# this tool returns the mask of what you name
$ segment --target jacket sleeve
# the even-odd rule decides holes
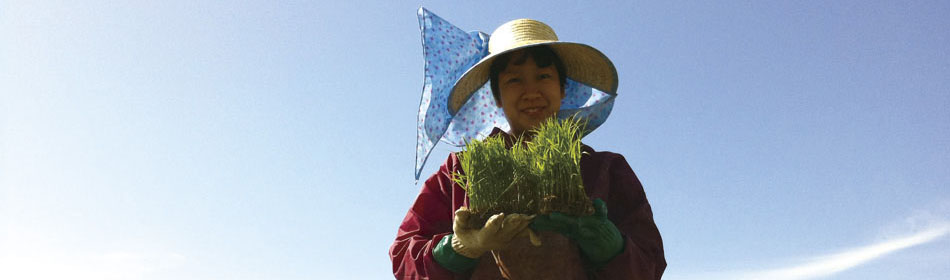
[[[440,168],[438,172],[425,181],[420,193],[406,215],[398,230],[396,238],[389,251],[396,279],[453,279],[456,275],[438,264],[433,257],[433,249],[443,237],[452,232],[453,200],[453,190],[455,186],[450,177],[457,167],[457,159],[453,153],[446,162]]]
[[[662,240],[653,219],[653,214],[649,203],[646,198],[642,185],[629,165],[620,154],[610,162],[609,171],[609,182],[608,217],[618,228],[624,238],[625,243],[623,251],[602,267],[595,271],[596,279],[628,279],[649,280],[660,279],[666,267],[666,263],[663,248]]]

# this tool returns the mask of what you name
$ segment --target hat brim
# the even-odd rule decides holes
[[[489,71],[494,59],[502,55],[530,47],[544,45],[548,46],[556,53],[563,63],[566,73],[560,73],[571,79],[612,95],[616,95],[618,80],[617,72],[613,64],[602,52],[588,45],[570,42],[552,41],[544,41],[542,42],[531,42],[502,52],[490,54],[471,67],[458,79],[453,87],[447,102],[449,113],[454,116],[459,109],[465,104],[475,91],[482,87],[489,79]]]

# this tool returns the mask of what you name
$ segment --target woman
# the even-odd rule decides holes
[[[390,251],[395,277],[402,279],[452,279],[457,278],[498,279],[506,273],[495,268],[496,260],[490,251],[503,252],[505,267],[530,266],[530,260],[547,258],[544,267],[554,268],[549,270],[532,270],[531,275],[505,275],[513,279],[574,279],[585,278],[608,279],[660,279],[666,266],[660,236],[652,217],[652,212],[639,181],[621,154],[595,150],[585,145],[583,149],[586,153],[581,160],[581,173],[587,195],[594,200],[595,215],[574,217],[559,213],[534,217],[515,213],[493,215],[482,229],[465,228],[469,215],[465,193],[451,178],[454,173],[462,171],[457,155],[451,154],[436,174],[428,179],[400,227]],[[611,94],[616,93],[617,77],[613,64],[602,53],[587,45],[559,41],[551,28],[538,21],[523,19],[506,23],[494,31],[488,44],[488,55],[465,72],[452,89],[446,105],[454,116],[477,89],[489,81],[495,102],[502,110],[510,128],[507,133],[496,127],[491,135],[501,135],[511,142],[520,139],[531,140],[530,131],[547,119],[557,116],[566,95],[565,88],[568,79]],[[529,228],[536,230],[543,236],[543,249],[533,249],[526,245]]]

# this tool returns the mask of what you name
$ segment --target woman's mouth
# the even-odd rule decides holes
[[[521,112],[528,115],[534,116],[543,113],[545,107],[543,106],[536,106],[534,107],[530,107],[522,109]]]

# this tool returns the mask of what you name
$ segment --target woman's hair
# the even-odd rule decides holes
[[[563,89],[566,83],[566,75],[563,63],[554,51],[548,46],[541,45],[527,48],[522,51],[511,52],[498,56],[493,62],[490,68],[489,79],[492,92],[495,99],[496,103],[500,104],[500,93],[498,82],[498,76],[508,65],[511,59],[515,59],[514,64],[519,65],[523,64],[529,55],[533,59],[537,66],[542,68],[550,66],[553,63],[557,71],[561,88]],[[513,57],[514,54],[521,54],[517,57]]]

